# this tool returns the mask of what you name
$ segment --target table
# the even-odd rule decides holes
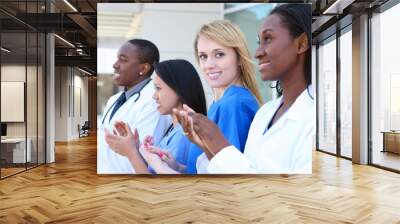
[[[1,157],[6,160],[6,163],[22,163],[31,162],[31,145],[32,143],[30,138],[28,138],[25,142],[25,138],[7,138],[5,139],[1,139]],[[26,152],[25,150],[26,141],[28,144],[27,145]]]
[[[383,151],[381,152],[390,152],[398,154],[400,154],[400,131],[384,131],[380,132],[383,133]]]

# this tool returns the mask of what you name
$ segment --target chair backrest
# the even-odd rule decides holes
[[[85,121],[84,126],[83,124],[82,129],[89,129],[90,127],[90,125],[89,121]]]

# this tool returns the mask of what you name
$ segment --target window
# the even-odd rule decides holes
[[[0,39],[1,51],[0,64],[1,98],[5,97],[13,91],[17,99],[14,106],[20,111],[11,110],[10,107],[5,106],[3,101],[0,107],[1,114],[6,115],[19,115],[9,120],[5,115],[1,119],[1,123],[7,125],[7,131],[2,138],[0,148],[0,179],[37,166],[45,162],[45,65],[46,54],[45,49],[46,42],[44,33],[43,33],[2,12],[0,14]],[[18,6],[17,13],[41,13],[44,1],[26,2],[19,2],[15,3],[10,1],[0,5]],[[13,90],[8,87],[15,87]],[[22,102],[18,105],[19,100]]]
[[[318,143],[317,148],[320,150],[336,154],[336,136],[337,131],[336,118],[336,97],[337,93],[336,86],[337,79],[336,66],[336,36],[332,36],[326,40],[326,41],[319,45],[318,52],[318,100],[318,134]]]
[[[372,153],[371,155],[373,164],[397,170],[400,170],[400,105],[399,101],[400,91],[400,64],[398,60],[398,52],[400,52],[400,45],[397,43],[400,37],[400,33],[395,31],[394,27],[398,27],[398,21],[400,21],[400,6],[399,4],[381,13],[373,15],[371,19],[371,31],[372,35],[371,40],[371,94],[371,127]]]
[[[340,39],[340,154],[345,157],[352,158],[352,35],[351,26],[349,26],[343,30]]]

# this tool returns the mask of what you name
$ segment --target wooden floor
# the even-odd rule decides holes
[[[1,171],[1,178],[5,178],[9,176],[14,175],[18,173],[26,171],[28,169],[32,169],[38,166],[36,165],[38,164],[32,164],[34,163],[29,164],[28,162],[27,167],[25,167],[25,164],[19,164],[18,167],[2,167],[0,173]]]
[[[39,167],[0,181],[0,223],[185,223],[386,223],[400,223],[400,175],[369,166],[352,165],[351,162],[318,152],[314,153],[313,175],[309,176],[296,175],[288,177],[263,175],[264,176],[202,176],[188,177],[166,176],[159,177],[137,176],[97,176],[96,171],[96,141],[93,136],[67,144],[56,144],[56,163]]]
[[[25,166],[24,168],[3,168],[5,167],[1,168],[1,178],[2,178],[18,173],[26,170]]]

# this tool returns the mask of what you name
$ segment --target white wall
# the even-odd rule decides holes
[[[67,132],[68,134],[67,125],[67,117],[69,116],[68,111],[68,102],[69,98],[68,93],[68,88],[69,84],[68,77],[68,67],[56,67],[55,70],[55,114],[54,112],[55,118],[55,141],[66,141],[68,138]]]
[[[71,98],[74,102],[70,105],[74,105],[72,111],[73,111],[72,115],[71,124],[72,129],[70,135],[71,133],[72,138],[77,138],[79,134],[77,129],[78,123],[81,127],[83,125],[85,121],[88,121],[88,104],[89,106],[88,99],[88,77],[86,76],[81,76],[83,73],[75,69],[74,72],[74,81],[73,86],[74,84],[74,90],[73,94],[74,94]]]
[[[196,68],[201,78],[206,96],[208,105],[212,102],[213,94],[211,89],[203,77],[195,58],[194,51],[194,42],[196,34],[202,25],[221,18],[221,6],[220,2],[215,4],[145,4],[144,6],[142,28],[142,38],[149,39],[153,41],[159,47],[160,51],[161,60],[174,59],[185,59],[191,62]],[[153,26],[157,23],[157,27]]]
[[[56,126],[55,141],[68,141],[78,138],[78,124],[83,125],[88,119],[88,78],[75,68],[69,67],[56,67],[55,72],[55,84],[56,88],[55,95],[55,124]],[[83,111],[80,113],[80,109]]]

